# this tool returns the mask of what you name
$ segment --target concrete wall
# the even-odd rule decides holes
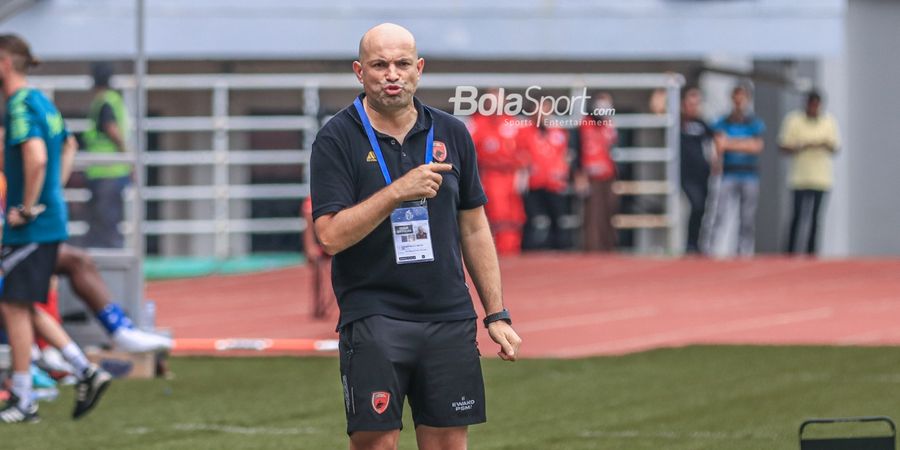
[[[408,27],[419,39],[419,49],[424,55],[462,59],[555,58],[571,59],[604,58],[646,59],[695,58],[712,53],[738,53],[763,58],[809,57],[841,46],[845,0],[764,0],[742,1],[632,0],[557,1],[535,0],[456,0],[449,2],[394,1],[387,6],[362,0],[327,2],[288,0],[155,0],[146,2],[146,46],[151,59],[249,59],[348,58],[355,57],[358,39],[366,29],[380,22],[394,21]],[[43,0],[9,20],[5,29],[25,35],[39,55],[49,59],[130,58],[134,52],[134,0]]]
[[[885,0],[852,0],[849,7],[847,22],[847,53],[846,64],[849,81],[849,138],[845,150],[849,163],[849,248],[852,255],[900,255],[900,161],[900,137],[896,120],[900,117],[900,11],[900,2]]]

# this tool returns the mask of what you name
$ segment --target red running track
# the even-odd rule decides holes
[[[700,259],[661,259],[569,254],[539,254],[501,260],[506,304],[512,312],[516,329],[523,338],[522,357],[571,357],[631,353],[655,348],[700,344],[785,344],[886,345],[900,344],[900,260],[818,260],[775,258],[723,261]],[[335,338],[336,309],[328,320],[311,320],[311,274],[305,266],[262,273],[150,282],[146,297],[156,301],[159,326],[171,329],[176,338]],[[479,339],[483,354],[493,354],[496,347],[481,329]]]

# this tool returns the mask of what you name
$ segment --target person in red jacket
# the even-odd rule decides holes
[[[519,146],[526,150],[530,161],[530,166],[526,204],[527,222],[522,246],[527,249],[564,249],[570,246],[569,240],[562,226],[562,219],[566,212],[566,191],[568,187],[570,171],[569,160],[569,131],[545,120],[550,117],[549,102],[541,106],[546,112],[539,124],[521,128],[519,135]]]
[[[489,200],[485,208],[497,248],[498,254],[517,254],[521,252],[522,238],[522,228],[525,222],[525,211],[519,185],[524,171],[527,167],[528,155],[518,144],[519,127],[512,116],[504,115],[485,115],[475,114],[467,124],[471,133],[476,150],[479,170],[483,187]]]
[[[336,299],[331,284],[331,256],[325,253],[315,234],[313,225],[311,197],[307,197],[302,204],[301,213],[307,224],[302,237],[304,251],[307,259],[307,263],[313,273],[313,293],[312,316],[316,319],[327,319],[331,307],[336,305]]]
[[[612,110],[612,98],[607,92],[599,95],[594,105],[593,114],[587,116],[581,121],[578,131],[578,143],[574,146],[579,154],[575,161],[578,166],[576,172],[576,190],[584,197],[583,220],[583,228],[584,250],[589,251],[602,251],[606,252],[614,250],[616,242],[616,231],[612,225],[612,218],[617,208],[617,198],[612,188],[616,175],[616,168],[610,153],[618,138],[618,134],[607,112]]]

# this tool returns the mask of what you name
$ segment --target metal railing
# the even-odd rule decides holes
[[[182,116],[148,117],[143,121],[145,133],[194,132],[212,132],[212,148],[186,151],[172,150],[105,156],[79,154],[76,161],[80,167],[101,162],[139,162],[138,167],[212,167],[212,183],[181,186],[135,186],[129,198],[143,201],[201,200],[213,202],[213,216],[179,220],[145,220],[142,231],[147,235],[214,235],[213,254],[220,259],[230,256],[230,235],[250,233],[281,233],[302,231],[306,225],[301,218],[232,218],[231,200],[300,199],[308,195],[309,185],[303,182],[276,185],[240,184],[229,179],[230,167],[272,164],[301,164],[307,172],[311,143],[319,126],[321,90],[359,90],[359,83],[352,74],[294,74],[290,75],[246,74],[210,74],[206,75],[148,75],[143,84],[148,91],[207,91],[212,92],[208,116]],[[618,114],[613,118],[618,129],[661,129],[665,131],[665,145],[658,147],[616,147],[611,156],[620,164],[660,163],[665,165],[665,180],[656,180],[644,191],[641,184],[620,185],[618,189],[628,195],[665,195],[665,214],[652,216],[617,217],[616,222],[628,228],[664,228],[668,230],[666,248],[676,254],[680,249],[681,223],[679,208],[678,129],[679,95],[683,80],[679,75],[665,74],[449,74],[427,74],[421,81],[419,90],[451,90],[462,84],[483,88],[500,86],[511,89],[521,89],[536,85],[543,89],[579,92],[583,89],[666,89],[668,111],[665,115],[643,114]],[[266,91],[300,90],[303,94],[300,115],[258,116],[229,115],[229,94],[235,90]],[[262,130],[300,130],[304,136],[302,149],[251,150],[232,147],[230,132]],[[33,84],[52,95],[62,91],[85,91],[91,88],[91,79],[85,76],[32,77]],[[134,77],[117,76],[112,79],[113,87],[122,90],[128,105],[133,105],[135,96]],[[87,125],[84,119],[67,118],[67,123],[72,131],[81,131]],[[86,192],[70,190],[66,196],[72,201],[84,201],[88,196]],[[73,223],[71,228],[76,232],[85,231],[85,224]],[[124,227],[126,234],[138,229],[133,223]]]

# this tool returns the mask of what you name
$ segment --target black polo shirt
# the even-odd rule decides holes
[[[680,160],[682,183],[700,183],[706,186],[710,173],[710,168],[704,152],[704,144],[713,138],[713,133],[709,126],[701,119],[689,119],[682,122],[680,140],[681,150],[680,154],[681,156]]]
[[[332,281],[340,310],[339,326],[372,315],[384,315],[403,320],[422,321],[448,321],[476,318],[475,312],[463,272],[458,215],[459,211],[483,206],[487,200],[478,176],[475,147],[465,125],[450,114],[427,106],[413,99],[419,116],[401,145],[393,137],[376,131],[383,155],[392,179],[397,180],[405,173],[425,162],[426,137],[430,126],[434,124],[435,160],[453,164],[453,171],[442,173],[443,180],[437,196],[427,201],[435,261],[397,265],[389,217],[358,243],[334,256],[332,270]],[[314,219],[358,204],[386,186],[384,179],[356,110],[352,105],[341,111],[325,124],[318,133],[312,147],[311,163],[311,191]],[[446,150],[445,154],[440,152],[441,142]]]

